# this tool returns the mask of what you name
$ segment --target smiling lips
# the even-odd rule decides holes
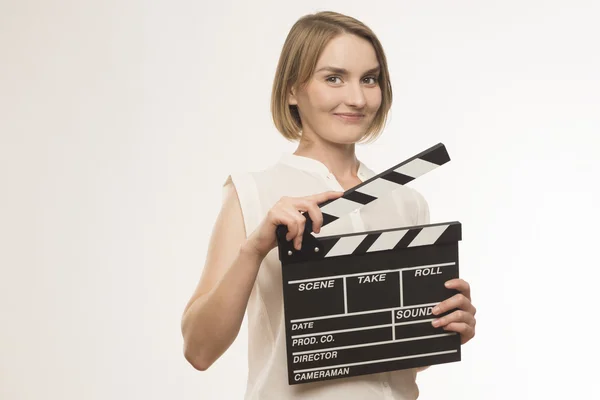
[[[335,113],[334,115],[343,121],[348,122],[354,123],[362,121],[362,120],[365,116],[364,114],[356,113]]]

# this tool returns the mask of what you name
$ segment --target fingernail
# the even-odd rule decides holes
[[[435,314],[439,313],[440,312],[440,308],[437,306],[433,308],[432,312]]]
[[[432,325],[435,327],[438,327],[439,325],[439,319],[435,319],[437,320],[432,321]]]
[[[450,283],[449,282],[445,282],[445,286],[448,287],[450,287]]]

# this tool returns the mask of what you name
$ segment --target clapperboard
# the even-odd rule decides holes
[[[432,307],[459,292],[445,288],[444,282],[459,276],[458,243],[461,239],[461,224],[457,222],[442,223],[315,237],[308,213],[304,213],[307,219],[301,251],[296,250],[285,238],[287,227],[282,225],[277,228],[278,249],[282,267],[284,307],[287,351],[288,380],[291,385],[460,361],[461,357],[460,335],[433,327],[431,323],[437,317],[432,314]],[[444,145],[440,143],[409,159],[346,191],[341,197],[319,205],[324,217],[323,226],[333,223],[345,215],[384,196],[450,160]]]

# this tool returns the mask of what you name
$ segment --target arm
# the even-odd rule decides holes
[[[217,360],[234,341],[239,331],[256,277],[263,259],[277,245],[275,231],[278,225],[286,225],[288,229],[287,240],[293,240],[296,248],[300,249],[306,219],[299,211],[307,211],[313,221],[313,231],[318,232],[322,223],[322,216],[318,204],[327,200],[339,197],[344,192],[326,192],[315,195],[298,198],[283,197],[270,209],[261,223],[247,238],[240,203],[233,183],[225,184],[223,206],[217,218],[210,240],[206,263],[199,282],[183,313],[181,328],[184,340],[184,356],[197,370],[205,370]]]
[[[226,183],[224,190],[224,199],[222,208],[217,218],[208,247],[206,263],[200,280],[183,313],[181,329],[184,340],[184,355],[188,362],[197,370],[205,370],[211,365],[226,351],[236,338],[240,328],[251,291],[263,257],[257,254],[247,243],[241,207],[233,183]]]

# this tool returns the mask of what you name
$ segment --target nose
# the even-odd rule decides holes
[[[364,88],[358,82],[353,84],[347,85],[346,102],[347,105],[352,107],[359,108],[363,108],[366,104],[366,98],[364,92]]]

